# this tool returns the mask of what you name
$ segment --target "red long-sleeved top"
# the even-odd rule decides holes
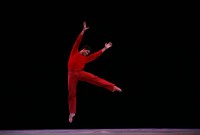
[[[103,52],[104,51],[100,50],[94,53],[87,56],[81,55],[78,50],[78,48],[82,40],[83,34],[83,32],[81,32],[77,38],[72,48],[69,59],[68,64],[68,70],[80,70],[84,69],[86,63],[90,62],[90,61],[94,60],[100,56]]]

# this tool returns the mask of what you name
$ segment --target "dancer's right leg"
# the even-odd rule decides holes
[[[74,72],[69,72],[68,75],[68,96],[69,112],[69,122],[71,123],[73,120],[74,115],[75,117],[76,109],[76,91],[78,79],[76,77],[73,73]]]

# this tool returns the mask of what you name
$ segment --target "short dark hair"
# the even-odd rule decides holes
[[[90,53],[92,51],[91,47],[89,45],[85,45],[81,48],[83,49],[90,50]]]

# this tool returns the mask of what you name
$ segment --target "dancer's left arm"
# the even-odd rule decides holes
[[[105,43],[105,44],[104,48],[103,48],[97,52],[92,54],[88,56],[87,57],[87,63],[92,61],[99,57],[101,54],[111,47],[112,47],[112,42],[107,42],[109,43]]]

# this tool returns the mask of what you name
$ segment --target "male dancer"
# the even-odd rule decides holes
[[[82,81],[87,82],[94,85],[105,88],[106,89],[112,92],[116,91],[121,92],[122,92],[122,90],[114,84],[103,79],[88,72],[84,71],[85,64],[94,60],[99,57],[102,53],[111,47],[112,47],[112,43],[111,42],[105,43],[105,46],[100,50],[94,53],[90,54],[91,50],[89,46],[84,46],[79,52],[78,49],[80,44],[82,40],[82,38],[86,30],[90,28],[86,26],[86,22],[83,22],[83,28],[81,32],[77,38],[72,48],[69,59],[68,64],[68,94],[69,114],[69,121],[71,124],[76,113],[76,90],[77,84],[79,80]]]

